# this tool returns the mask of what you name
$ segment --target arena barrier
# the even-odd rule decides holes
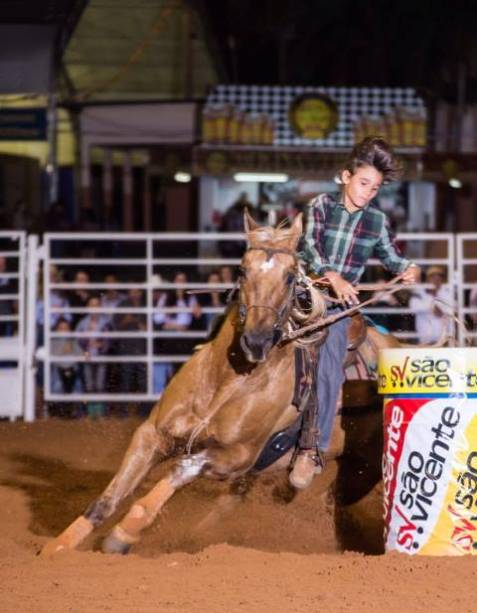
[[[12,410],[5,401],[0,409],[0,417],[22,417],[29,421],[35,419],[35,394],[48,402],[153,402],[160,394],[153,379],[159,371],[169,371],[188,359],[194,347],[207,337],[207,328],[177,331],[157,329],[152,322],[157,311],[156,294],[177,288],[196,289],[205,287],[203,280],[208,272],[222,265],[238,266],[241,257],[224,257],[219,247],[221,243],[244,241],[244,234],[215,233],[46,233],[41,244],[37,236],[26,237],[22,233],[4,232],[9,241],[23,241],[19,254],[18,265],[12,265],[10,275],[19,275],[18,293],[13,296],[17,310],[7,317],[12,319],[17,339],[5,341],[19,358],[14,375],[17,383],[7,386],[6,394],[17,390]],[[405,254],[424,267],[435,264],[446,268],[448,285],[452,290],[454,312],[460,321],[477,319],[477,305],[468,304],[471,289],[477,288],[477,259],[473,259],[477,236],[472,234],[458,235],[442,233],[408,233],[397,235]],[[141,330],[124,332],[113,330],[98,333],[54,330],[48,323],[61,317],[86,315],[91,311],[84,307],[63,306],[51,298],[57,292],[69,295],[74,291],[82,289],[102,293],[113,288],[124,294],[133,288],[142,289],[145,302],[139,307],[129,307],[128,312],[145,315],[145,326]],[[78,388],[63,394],[57,385],[58,377],[53,376],[57,365],[69,363],[83,369],[85,364],[105,364],[109,370],[122,369],[121,364],[141,364],[147,376],[140,391],[128,392],[110,388],[98,393],[88,393]],[[68,338],[80,341],[82,337],[104,338],[113,345],[123,339],[144,339],[144,351],[132,354],[126,351],[99,355],[56,355],[52,349]],[[405,340],[414,342],[418,339],[412,327],[413,311],[405,306],[374,305],[365,311],[373,317],[394,317],[395,322],[409,324],[392,331]],[[475,341],[476,333],[459,325],[455,325],[460,344]],[[383,275],[379,262],[371,260],[368,266],[370,281]],[[173,283],[172,276],[178,269],[192,272],[187,283]],[[87,269],[92,277],[85,283],[76,283],[73,278],[74,270]],[[205,306],[201,311],[209,319],[223,311],[223,307]],[[108,270],[120,271],[114,283],[105,283],[103,277]],[[168,313],[191,312],[190,307],[164,307]],[[121,311],[122,307],[102,307],[101,312],[112,316]],[[60,271],[63,278],[53,279],[48,272],[53,267]],[[228,290],[232,283],[219,283],[207,287]],[[181,350],[168,351],[175,342],[184,346]]]
[[[384,425],[383,475],[384,493],[385,549],[409,554],[434,555],[477,554],[477,348],[448,348],[432,349],[384,349],[380,355],[378,369],[379,392],[384,395],[383,421]]]
[[[31,404],[26,396],[32,391],[26,376],[30,364],[29,353],[26,349],[27,331],[26,286],[27,272],[27,248],[25,232],[3,231],[0,235],[0,388],[0,417],[12,420],[25,416],[25,407]]]

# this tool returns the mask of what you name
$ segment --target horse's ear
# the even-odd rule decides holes
[[[257,229],[259,226],[257,223],[250,214],[247,209],[246,207],[244,210],[244,228],[246,233],[248,233],[252,231]]]
[[[292,224],[291,229],[293,234],[298,236],[299,237],[300,237],[303,231],[303,213],[300,212],[295,218]]]

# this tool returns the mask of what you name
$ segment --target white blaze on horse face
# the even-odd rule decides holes
[[[265,272],[273,268],[275,264],[275,261],[273,256],[261,263],[260,270],[263,272]]]

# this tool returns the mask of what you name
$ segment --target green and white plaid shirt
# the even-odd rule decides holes
[[[332,270],[341,274],[345,279],[354,284],[358,283],[364,271],[368,258],[373,257],[379,259],[386,269],[395,274],[402,272],[412,263],[402,256],[390,227],[386,215],[371,203],[364,209],[349,214],[340,198],[325,194],[320,194],[307,205],[305,230],[302,242],[300,256],[312,271],[320,275]]]

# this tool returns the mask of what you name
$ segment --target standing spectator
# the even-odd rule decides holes
[[[235,279],[232,267],[228,265],[224,265],[220,266],[219,271],[220,281],[223,283],[227,283],[231,285],[235,284]]]
[[[146,366],[145,362],[124,362],[119,365],[119,374],[120,380],[119,387],[119,391],[126,393],[146,393]],[[123,311],[115,314],[113,318],[113,329],[122,332],[130,332],[134,333],[145,332],[147,326],[145,313],[130,311]],[[144,335],[127,338],[119,338],[115,344],[116,354],[122,356],[138,356],[145,355],[146,351],[146,341]],[[128,290],[127,297],[119,304],[119,308],[124,309],[132,309],[143,308],[145,305],[143,290],[138,288],[132,288]]]
[[[52,363],[52,389],[61,394],[71,394],[80,383],[80,371],[79,364],[71,361],[58,362]],[[62,357],[82,356],[82,351],[75,338],[71,337],[60,337],[51,339],[51,354],[53,358]],[[73,403],[60,402],[53,409],[60,416],[73,417]],[[71,331],[71,326],[69,321],[60,317],[53,331],[65,334]]]
[[[106,372],[107,364],[103,362],[85,362],[83,365],[83,376],[86,392],[89,394],[97,394],[106,392]],[[76,331],[80,333],[100,333],[110,330],[110,319],[105,315],[95,312],[91,312],[81,318],[76,327]],[[93,337],[78,337],[78,343],[86,357],[95,357],[107,355],[110,343],[107,338],[91,336]],[[88,402],[87,407],[88,415],[93,418],[104,416],[105,408],[103,403],[93,402]],[[90,309],[99,309],[101,305],[99,297],[91,295],[86,306]]]
[[[249,200],[246,192],[241,192],[238,200],[227,209],[222,218],[219,227],[219,232],[230,232],[239,233],[244,232],[244,212],[247,211],[253,217],[257,217],[255,208]],[[225,258],[238,258],[242,257],[244,251],[245,245],[244,241],[236,240],[221,240],[218,244],[220,254]]]
[[[62,290],[51,288],[49,296],[50,308],[51,309],[57,308],[66,309],[71,306],[69,301],[65,296]],[[43,299],[41,298],[37,301],[36,312],[36,319],[38,328],[37,335],[38,345],[43,345],[43,337],[44,315],[45,307]],[[72,314],[68,312],[50,312],[50,329],[54,329],[61,318],[71,323],[72,321]],[[49,279],[51,284],[53,284],[61,282],[61,275],[55,265],[51,265],[49,271]],[[44,292],[40,291],[40,296],[42,296]]]
[[[469,315],[471,330],[475,331],[477,324],[477,287],[475,287],[470,290],[468,301],[468,306],[474,310]]]
[[[224,309],[225,303],[225,294],[220,290],[215,290],[211,289],[210,293],[198,294],[198,299],[200,306],[204,309],[211,307]],[[212,323],[221,314],[217,313],[204,313],[203,317],[204,317],[207,331],[210,332],[212,327]],[[213,285],[222,283],[219,273],[215,271],[209,274],[207,281],[208,284]]]
[[[82,288],[76,288],[70,291],[69,298],[70,306],[73,308],[85,308],[89,300],[91,293],[86,287]],[[84,270],[78,270],[75,275],[73,281],[74,284],[79,284],[88,285],[90,282],[90,276],[88,272]],[[79,321],[84,315],[83,313],[72,313],[72,325],[74,329]]]
[[[153,319],[156,327],[160,330],[174,332],[185,331],[192,328],[199,329],[202,319],[201,308],[195,296],[186,294],[184,288],[177,288],[172,294],[164,292],[159,297]],[[154,393],[160,393],[164,389],[173,371],[172,363],[155,363],[154,368]],[[185,353],[190,349],[188,343],[175,338],[172,343],[160,338],[155,344],[155,354],[162,353],[172,353],[178,350]],[[173,282],[179,284],[187,284],[187,275],[183,272],[177,272]],[[174,308],[189,309],[175,313],[169,313],[163,309]]]
[[[452,334],[453,324],[451,317],[453,313],[453,298],[451,290],[448,286],[443,285],[446,277],[444,269],[438,266],[430,266],[426,273],[426,281],[433,286],[429,288],[424,288],[414,291],[409,302],[410,309],[415,313],[415,326],[419,342],[426,344],[438,341],[445,330],[448,334]]]
[[[125,300],[126,296],[122,293],[113,287],[110,288],[103,291],[101,295],[101,307],[107,309],[114,309],[119,306],[119,304]],[[105,275],[104,279],[104,283],[112,285],[117,284],[117,278],[115,274],[110,273]],[[114,312],[106,313],[104,314],[111,320],[112,320]]]

